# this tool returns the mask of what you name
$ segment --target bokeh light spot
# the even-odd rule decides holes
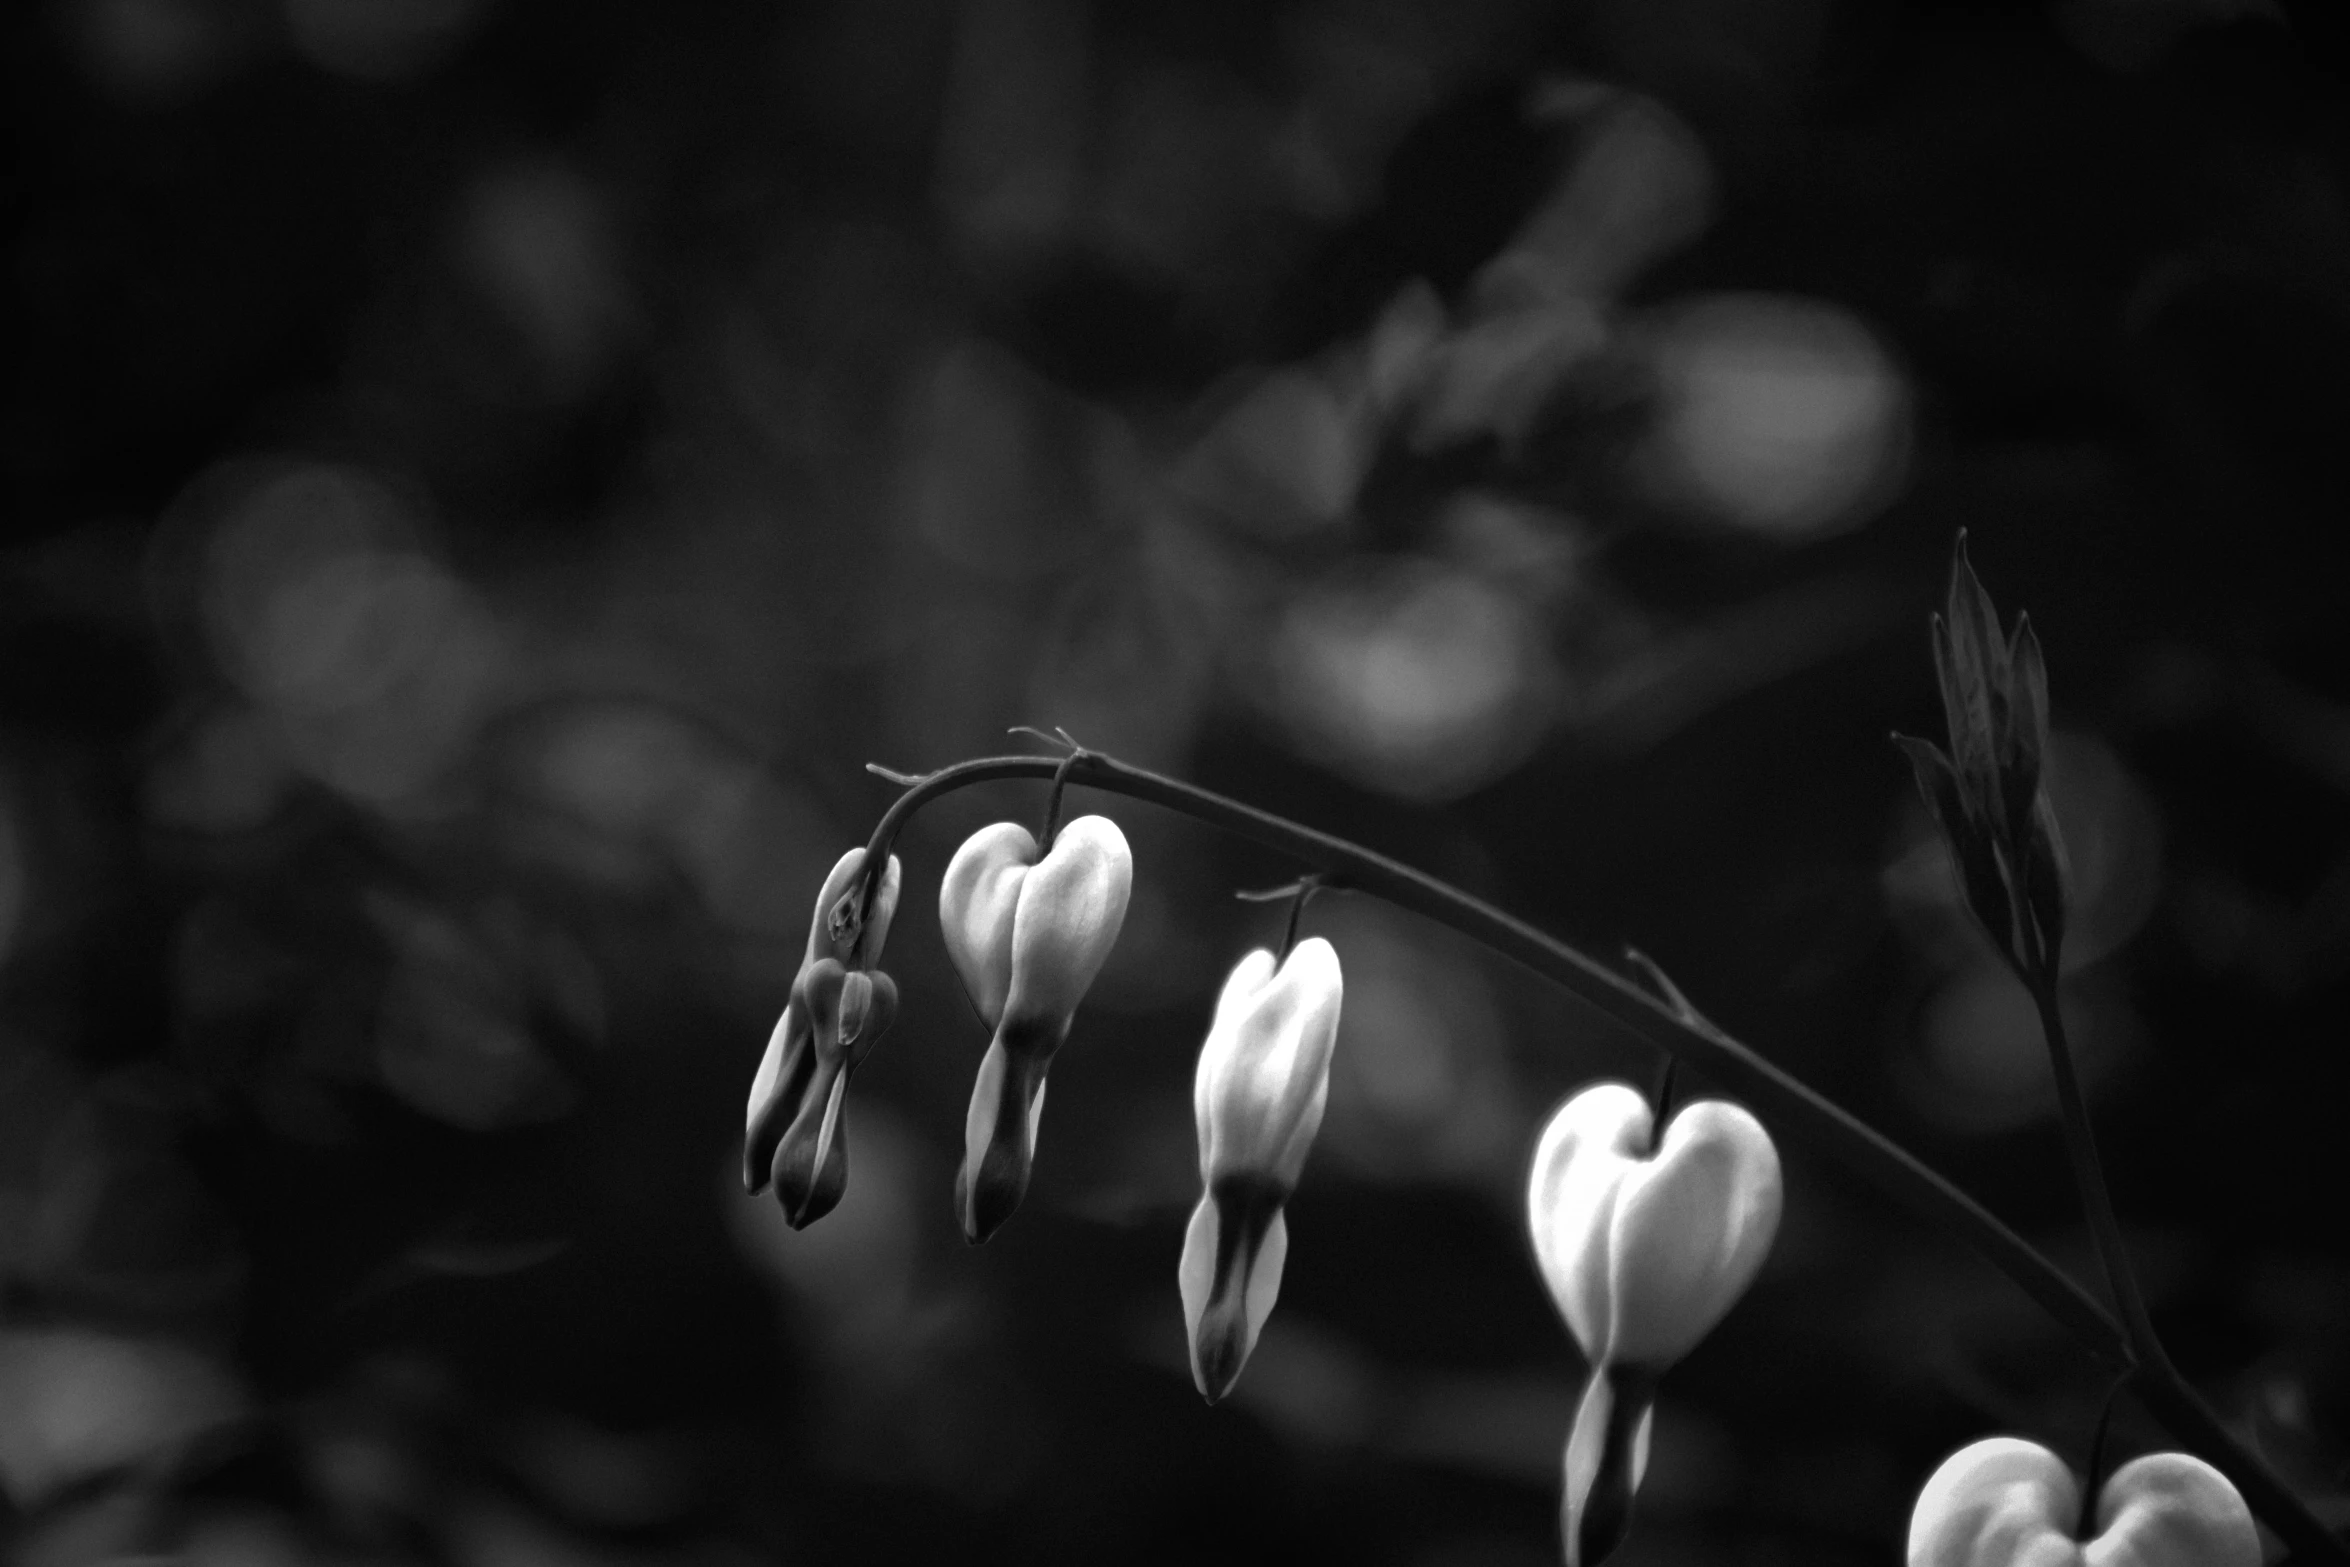
[[[1874,336],[1847,313],[1816,301],[1761,295],[1720,295],[1677,308],[1656,325],[1650,353],[1660,403],[1642,456],[1646,479],[1660,500],[1709,520],[1785,542],[1799,542],[1856,525],[1890,497],[1905,461],[1910,432],[1906,383]]]

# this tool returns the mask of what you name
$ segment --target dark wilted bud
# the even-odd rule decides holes
[[[1028,1185],[1050,1061],[1067,1037],[1074,1013],[1115,943],[1131,891],[1132,859],[1121,830],[1101,815],[1067,822],[1040,858],[1034,838],[1017,824],[999,823],[977,832],[958,850],[941,884],[940,905],[944,942],[974,1006],[994,1032],[977,1076],[966,1123],[966,1157],[957,1177],[956,1206],[967,1240],[982,1242],[1014,1212]]]
[[[1204,1192],[1188,1227],[1178,1274],[1196,1386],[1210,1402],[1221,1400],[1238,1377],[1276,1300],[1287,1249],[1284,1205],[1295,1186],[1326,1106],[1330,1062],[1342,1005],[1342,973],[1331,943],[1316,936],[1299,943],[1284,960],[1263,949],[1250,952],[1236,967],[1223,989],[1195,1076],[1195,1104]]]
[[[1945,609],[1933,619],[1933,649],[1949,743],[1947,754],[1928,741],[1895,735],[1913,767],[1922,796],[1949,846],[1967,904],[2000,949],[2025,977],[2054,973],[2064,922],[2064,852],[2042,782],[2049,732],[2047,681],[2042,653],[2027,616],[2019,616],[2012,634],[2002,640],[1996,610],[1967,559],[1963,533],[1955,550]]]
[[[836,1206],[848,1181],[845,1098],[850,1076],[895,1019],[897,988],[884,972],[848,969],[843,960],[861,949],[867,961],[879,956],[900,889],[900,865],[893,856],[873,896],[872,911],[844,923],[831,916],[859,896],[865,851],[859,847],[845,854],[830,873],[816,902],[806,954],[754,1080],[746,1113],[745,1186],[754,1194],[772,1184],[788,1221],[795,1230],[813,1222]]]

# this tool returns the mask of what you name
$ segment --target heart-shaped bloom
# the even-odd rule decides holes
[[[1781,1211],[1782,1187],[1777,1151],[1759,1121],[1739,1106],[1716,1100],[1691,1102],[1672,1118],[1651,1154],[1651,1107],[1637,1091],[1618,1083],[1603,1083],[1584,1090],[1557,1110],[1540,1139],[1529,1184],[1529,1218],[1537,1261],[1558,1308],[1590,1362],[1660,1372],[1686,1354],[1722,1317],[1755,1276],[1770,1247]]]
[[[1195,1104],[1204,1192],[1187,1229],[1179,1276],[1195,1384],[1210,1402],[1221,1399],[1237,1378],[1277,1297],[1288,1242],[1283,1207],[1297,1180],[1324,1112],[1343,989],[1340,965],[1330,942],[1316,936],[1299,943],[1282,961],[1263,948],[1251,952],[1235,967],[1221,994],[1195,1076]]]
[[[956,853],[941,884],[940,907],[944,943],[974,1006],[994,1033],[977,1076],[966,1124],[966,1156],[957,1181],[957,1209],[967,1240],[982,1242],[1011,1215],[1028,1186],[1049,1063],[1066,1038],[1074,1013],[1115,943],[1131,893],[1132,856],[1121,830],[1104,816],[1084,816],[1063,825],[1041,858],[1034,838],[1016,823],[997,823],[974,834]]]
[[[2252,1515],[2233,1484],[2204,1460],[2174,1451],[2137,1457],[2114,1472],[2099,1494],[2093,1539],[2075,1540],[2081,1488],[2058,1456],[2037,1444],[2008,1436],[1980,1440],[1948,1457],[1927,1482],[1913,1512],[1906,1554],[1907,1567],[2258,1567],[2262,1554]]]
[[[772,1183],[790,1226],[800,1229],[831,1211],[845,1190],[847,1171],[845,1097],[850,1077],[894,1019],[898,997],[893,980],[883,972],[846,967],[857,949],[857,921],[847,921],[837,935],[832,914],[861,879],[866,851],[860,847],[844,853],[824,882],[815,906],[806,953],[754,1079],[747,1107],[744,1183],[755,1194]],[[902,868],[893,855],[862,921],[864,959],[878,959],[898,900]]]
[[[1622,1541],[1646,1464],[1656,1379],[1712,1329],[1753,1279],[1774,1237],[1782,1200],[1780,1168],[1773,1142],[1751,1113],[1719,1100],[1686,1105],[1654,1141],[1652,1108],[1637,1091],[1605,1082],[1584,1090],[1557,1109],[1540,1138],[1529,1182],[1529,1221],[1538,1264],[1558,1308],[1591,1365],[1565,1453],[1561,1518],[1566,1567],[1595,1567]]]

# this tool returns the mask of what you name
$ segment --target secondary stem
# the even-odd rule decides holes
[[[2028,983],[2037,1007],[2051,1062],[2068,1156],[2107,1283],[2119,1311],[2122,1325],[2137,1359],[2145,1362],[2163,1353],[2128,1258],[2109,1194],[2062,1016],[2057,975],[2048,972],[2035,975]]]
[[[2264,1464],[2231,1436],[2148,1336],[2145,1350],[2079,1285],[1980,1205],[1912,1155],[1702,1018],[1683,1016],[1565,943],[1452,886],[1369,849],[1189,784],[1087,752],[1070,758],[992,757],[958,763],[911,780],[889,775],[907,786],[875,826],[851,917],[860,922],[899,830],[921,805],[953,791],[992,780],[1053,777],[1162,806],[1282,852],[1329,876],[1460,932],[1551,981],[1653,1045],[1698,1068],[1750,1103],[1781,1131],[1835,1159],[1939,1229],[1955,1232],[2064,1325],[2093,1357],[2116,1369],[2135,1368],[2147,1408],[2237,1485],[2249,1504],[2292,1548],[2314,1560],[2350,1564],[2350,1554]],[[855,961],[863,962],[861,930]]]

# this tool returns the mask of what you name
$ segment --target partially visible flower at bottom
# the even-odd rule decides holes
[[[1688,1353],[1733,1305],[1758,1272],[1772,1244],[1782,1205],[1781,1171],[1774,1143],[1750,1112],[1722,1100],[1697,1100],[1682,1107],[1666,1125],[1661,1139],[1652,1138],[1653,1113],[1641,1093],[1621,1083],[1598,1083],[1578,1093],[1555,1112],[1540,1138],[1529,1179],[1527,1212],[1537,1263],[1564,1320],[1590,1361],[1661,1371]]]
[[[2060,1458],[2039,1444],[2008,1436],[1977,1441],[1946,1458],[1922,1488],[1912,1516],[1906,1552],[1907,1567],[2255,1567],[2262,1561],[2258,1531],[2248,1508],[2232,1483],[2205,1461],[2181,1452],[2159,1452],[2136,1458],[2113,1473],[2099,1492],[2093,1539],[2075,1540],[2081,1486]]]
[[[1299,942],[1284,960],[1261,948],[1248,954],[1232,972],[1221,994],[1194,1079],[1204,1192],[1190,1220],[1178,1274],[1196,1387],[1211,1403],[1221,1399],[1237,1379],[1276,1300],[1289,1243],[1283,1207],[1297,1182],[1326,1105],[1329,1071],[1343,997],[1342,971],[1331,943],[1318,937]]]
[[[825,881],[813,915],[807,952],[753,1081],[746,1116],[745,1185],[753,1195],[772,1185],[791,1227],[802,1228],[829,1213],[845,1192],[847,1176],[846,1094],[850,1077],[894,1020],[898,1001],[894,980],[876,969],[849,969],[843,960],[857,951],[855,934],[834,935],[830,915],[863,874],[864,849],[846,852]],[[893,855],[874,895],[874,908],[864,918],[864,958],[878,958],[898,896],[902,872]]]

